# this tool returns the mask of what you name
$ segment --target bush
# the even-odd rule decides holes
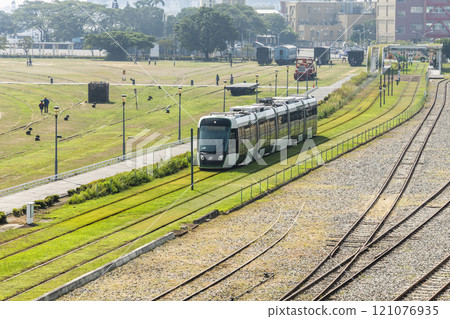
[[[71,190],[71,196],[68,203],[72,205],[81,203],[87,200],[121,192],[134,186],[137,186],[151,181],[155,178],[159,178],[173,174],[189,166],[190,160],[190,152],[174,157],[162,165],[155,164],[153,167],[153,176],[147,174],[147,169],[135,169],[130,172],[122,173],[116,175],[105,179],[101,179],[79,187],[75,190]]]
[[[342,85],[342,87],[336,90],[324,98],[324,102],[320,104],[318,115],[318,120],[328,117],[348,103],[360,90],[359,86],[367,79],[368,75],[364,71],[358,75],[354,77]]]
[[[7,222],[7,217],[5,213],[1,211],[0,214],[0,224],[6,224]]]
[[[13,216],[18,217],[22,216],[23,214],[23,213],[22,209],[16,209],[16,208],[12,210],[12,212]]]
[[[45,209],[47,206],[45,201],[43,200],[36,200],[35,203],[35,208],[38,209]]]

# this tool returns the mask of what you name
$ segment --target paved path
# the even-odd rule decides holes
[[[176,155],[182,154],[190,151],[190,144],[182,144],[146,155],[138,157],[135,159],[116,164],[93,171],[75,176],[62,180],[54,182],[16,193],[8,196],[0,197],[0,210],[9,213],[15,208],[20,208],[28,202],[43,199],[47,196],[57,194],[61,196],[66,195],[68,190],[73,189],[81,185],[100,179],[112,176],[118,173],[129,171],[135,168],[138,168],[164,160]],[[310,94],[315,97],[319,101],[339,87],[355,75],[350,75],[328,87],[319,87],[312,90]]]

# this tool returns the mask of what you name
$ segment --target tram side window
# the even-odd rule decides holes
[[[317,110],[317,106],[316,104],[313,108],[313,115],[317,115],[317,111],[319,110]]]
[[[237,131],[236,129],[232,129],[230,133],[229,143],[228,152],[231,153],[236,153],[237,147]]]
[[[238,129],[239,135],[239,154],[246,154],[247,152],[247,151],[246,147],[242,141],[247,138],[246,137],[245,133],[246,133],[245,127],[241,127]]]
[[[275,118],[273,118],[267,121],[268,127],[268,134],[267,138],[273,140],[271,139],[276,139],[276,127]]]

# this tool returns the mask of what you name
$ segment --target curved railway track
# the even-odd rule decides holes
[[[298,212],[294,219],[289,228],[278,238],[254,255],[242,262],[234,262],[240,265],[237,266],[223,265],[226,262],[232,262],[231,260],[237,256],[242,257],[240,255],[250,247],[255,246],[263,239],[267,241],[266,236],[269,232],[276,233],[273,229],[280,219],[281,211],[276,220],[266,231],[256,238],[207,268],[184,281],[172,288],[153,298],[152,301],[160,300],[164,300],[176,298],[176,293],[184,295],[180,298],[184,301],[190,300],[222,282],[236,273],[264,254],[285,238],[292,229],[299,215]],[[196,285],[193,283],[199,279],[207,282],[203,287],[201,282]],[[273,274],[264,277],[262,283],[273,277]],[[220,274],[220,271],[227,267],[232,269]],[[208,274],[211,278],[210,279],[206,278],[205,274]],[[216,274],[210,274],[215,271],[219,273]],[[185,287],[191,283],[191,287]],[[182,287],[185,291],[180,292]],[[171,296],[173,298],[167,298]]]
[[[404,301],[432,301],[437,299],[443,293],[450,288],[450,255],[448,255],[434,267],[395,298],[394,300],[397,301],[403,300]]]
[[[313,294],[313,300],[322,300],[330,297],[332,293],[336,292],[335,288],[357,259],[364,248],[372,242],[381,228],[387,221],[410,181],[426,143],[434,128],[445,105],[448,81],[439,82],[433,104],[407,144],[379,191],[367,208],[344,235],[339,239],[334,247],[320,263],[301,281],[294,287],[282,296],[281,300],[292,300],[300,295],[308,299]],[[330,275],[329,271],[338,260],[341,264],[343,260],[347,260],[345,266],[341,266],[332,279],[322,280]],[[387,194],[395,194],[395,198],[386,210],[380,203],[380,199]],[[440,86],[444,83],[443,103],[440,108],[436,108]],[[411,157],[407,157],[408,152],[413,154],[418,145],[419,150],[410,164]],[[407,176],[398,168],[402,165],[407,168]],[[420,140],[419,132],[425,135],[424,140]],[[353,255],[352,259],[346,259],[347,255]]]

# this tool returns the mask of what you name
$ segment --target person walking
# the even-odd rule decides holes
[[[230,78],[230,85],[232,85],[234,81],[233,75],[231,73]]]
[[[41,114],[43,113],[44,105],[43,101],[41,101],[39,105],[40,110]]]
[[[45,113],[48,113],[49,101],[45,96],[43,101],[42,99],[42,101],[44,105],[44,109]]]
[[[218,74],[216,74],[216,86],[220,85],[219,84],[219,82],[220,78]]]

